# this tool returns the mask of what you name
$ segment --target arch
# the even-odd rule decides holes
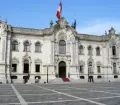
[[[63,61],[59,62],[59,66],[58,64],[59,68],[59,78],[65,78],[66,76],[66,63]]]
[[[66,44],[65,40],[60,40],[59,43],[59,54],[66,54]]]
[[[28,59],[24,59],[24,63],[29,64],[29,60]]]

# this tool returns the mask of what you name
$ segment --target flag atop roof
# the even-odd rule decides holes
[[[59,20],[61,18],[62,10],[62,3],[61,0],[58,8],[57,13],[56,15]]]

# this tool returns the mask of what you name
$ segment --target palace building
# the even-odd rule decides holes
[[[73,79],[77,81],[84,82],[89,82],[93,80],[95,82],[120,81],[120,36],[115,33],[115,29],[111,28],[105,35],[97,36],[99,35],[93,35],[78,33],[76,30],[76,24],[69,25],[65,18],[61,17],[54,25],[52,20],[50,23],[50,27],[42,30],[41,29],[37,29],[17,27],[12,26],[3,21],[0,22],[0,79],[5,83],[27,83],[29,80],[31,83],[35,83],[37,78],[39,83],[43,83],[58,78],[68,78],[69,80]]]

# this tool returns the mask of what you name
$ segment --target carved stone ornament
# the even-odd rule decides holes
[[[4,22],[0,22],[0,34],[4,34],[5,30],[7,30],[7,26]]]
[[[67,36],[62,32],[58,35],[58,39],[61,40],[66,40],[67,38]]]
[[[35,63],[39,63],[39,64],[43,62],[38,58],[35,60]]]
[[[66,28],[67,24],[67,20],[66,22],[65,18],[62,17],[59,21],[59,24],[62,29]]]
[[[18,65],[19,61],[16,57],[13,57],[12,62],[13,63],[17,63]]]

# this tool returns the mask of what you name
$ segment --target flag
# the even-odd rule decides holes
[[[56,15],[59,20],[61,18],[62,8],[62,3],[60,2],[57,12],[57,13]]]
[[[76,29],[76,19],[74,22],[74,29]]]

